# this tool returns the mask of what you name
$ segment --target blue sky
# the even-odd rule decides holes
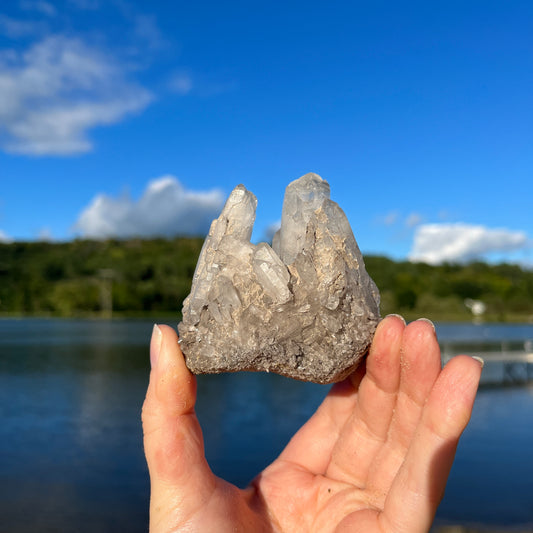
[[[341,2],[205,2],[128,2],[124,0],[9,0],[0,6],[0,240],[64,240],[75,238],[204,232],[233,187],[241,183],[257,195],[259,203],[254,239],[262,239],[279,220],[284,188],[289,182],[312,170],[330,182],[332,197],[346,211],[362,252],[437,262],[480,258],[533,265],[533,3],[529,1]]]

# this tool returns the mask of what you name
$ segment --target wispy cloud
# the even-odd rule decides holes
[[[171,77],[168,83],[168,88],[173,92],[183,95],[190,93],[194,86],[192,78],[190,74],[186,73],[178,73]]]
[[[153,98],[150,92],[128,78],[127,72],[119,64],[99,50],[89,46],[81,40],[57,35],[45,38],[21,52],[13,51],[0,57],[0,138],[3,148],[10,152],[35,155],[62,155],[82,153],[91,150],[92,145],[87,133],[94,127],[118,122],[128,115],[143,110]]]
[[[47,27],[44,21],[40,20],[24,20],[10,17],[6,15],[0,14],[0,35],[4,35],[11,39],[17,39],[35,35],[36,34],[43,33]]]
[[[380,225],[389,226],[394,226],[398,221],[400,217],[400,213],[396,210],[388,212],[384,215],[381,215],[376,218],[376,222]]]
[[[153,50],[157,50],[166,45],[167,41],[163,35],[157,23],[155,16],[142,14],[135,14],[132,18],[133,26],[133,30],[136,37],[138,39],[151,49]]]
[[[51,3],[44,0],[21,0],[19,4],[22,10],[40,13],[40,14],[52,17],[57,14],[57,10],[55,6]]]
[[[166,86],[169,91],[181,95],[185,95],[194,92],[195,95],[204,98],[209,98],[238,90],[238,86],[237,82],[229,80],[223,81],[219,80],[215,80],[210,76],[206,76],[199,73],[192,73],[186,70],[178,70],[169,76]]]
[[[408,258],[412,261],[425,262],[431,264],[440,264],[444,262],[462,262],[475,259],[483,259],[487,254],[496,253],[506,253],[526,249],[531,246],[531,242],[524,231],[513,231],[506,229],[494,229],[479,225],[457,224],[424,224],[417,227],[412,248]]]
[[[37,237],[39,241],[46,242],[51,242],[55,239],[53,239],[53,235],[51,229],[48,227],[42,227],[38,232],[38,233]]]
[[[67,2],[77,9],[84,10],[96,10],[100,8],[101,4],[100,0],[67,0]]]
[[[276,232],[280,229],[281,225],[281,220],[277,220],[266,227],[264,233],[264,240],[267,242],[271,243],[274,236]]]
[[[424,217],[420,214],[415,212],[411,212],[406,218],[405,221],[405,225],[409,228],[413,228],[417,226],[422,223]]]
[[[0,13],[0,31],[12,45],[0,50],[0,149],[10,153],[38,156],[54,155],[58,156],[82,154],[92,150],[91,131],[95,128],[121,122],[131,115],[142,112],[156,97],[154,92],[159,90],[161,98],[173,95],[183,96],[193,92],[198,96],[209,97],[234,90],[237,83],[211,78],[168,63],[168,56],[160,52],[179,48],[172,38],[164,34],[155,15],[141,11],[138,5],[119,0],[104,2],[100,0],[67,0],[61,11],[52,0],[18,0],[9,14]],[[115,40],[99,27],[91,27],[91,21],[97,20],[96,10],[113,21],[113,28],[123,28],[121,39]],[[139,81],[141,76],[155,89],[150,90]]]
[[[0,243],[7,243],[12,242],[12,239],[2,230],[0,230]]]
[[[115,237],[124,238],[138,236],[142,237],[184,235],[201,235],[206,234],[213,219],[219,215],[225,197],[220,190],[196,191],[187,189],[173,176],[168,175],[151,181],[138,201],[133,200],[129,195],[113,198],[104,194],[97,195],[80,215],[74,227],[75,231],[84,237],[99,238]]]
[[[412,212],[406,216],[402,214],[399,210],[392,210],[386,214],[378,217],[378,223],[385,226],[392,227],[396,226],[397,227],[403,226],[408,228],[412,228],[418,225],[423,221],[424,217],[420,214],[416,212]]]

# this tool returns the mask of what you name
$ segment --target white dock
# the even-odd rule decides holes
[[[527,350],[476,351],[475,350],[459,351],[451,350],[449,345],[445,345],[442,358],[444,364],[454,356],[462,353],[468,355],[481,357],[484,361],[485,365],[482,372],[481,385],[504,385],[525,384],[533,382],[533,351]],[[530,347],[526,342],[524,346]]]

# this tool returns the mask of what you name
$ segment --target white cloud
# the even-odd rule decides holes
[[[443,262],[461,262],[481,258],[488,254],[495,253],[506,253],[529,248],[531,242],[523,231],[512,231],[505,229],[493,229],[482,226],[457,223],[455,224],[427,224],[419,226],[415,232],[413,247],[409,255],[409,260],[424,262],[431,264],[439,264]]]
[[[133,30],[136,37],[153,50],[161,49],[167,42],[160,30],[155,17],[150,15],[140,15],[138,14],[134,16],[134,26]]]
[[[380,224],[391,227],[396,226],[401,224],[408,228],[412,228],[420,224],[423,220],[423,216],[419,213],[413,212],[406,216],[402,215],[398,210],[393,210],[382,216],[378,220]]]
[[[275,233],[280,229],[281,225],[281,220],[278,220],[268,225],[265,230],[265,236],[264,238],[266,242],[272,242]]]
[[[96,10],[100,8],[101,7],[100,2],[99,0],[68,0],[68,3],[81,10]]]
[[[21,20],[15,19],[5,15],[0,15],[0,34],[2,33],[9,38],[15,39],[24,37],[31,36],[44,30],[45,26],[42,21]]]
[[[212,98],[238,89],[238,85],[235,81],[227,80],[226,81],[214,80],[209,76],[203,75],[197,72],[193,75],[188,71],[184,69],[172,73],[168,76],[168,80],[166,86],[169,91],[181,95],[186,95],[193,92],[198,96],[204,98]]]
[[[54,239],[51,230],[47,227],[43,227],[39,230],[38,235],[38,240],[44,242],[52,242]]]
[[[0,230],[0,243],[7,243],[12,242],[12,239],[2,230]]]
[[[396,224],[398,222],[400,215],[398,211],[390,211],[390,212],[384,215],[379,216],[377,220],[378,223],[382,225],[388,226],[392,226]]]
[[[37,155],[63,155],[91,151],[92,145],[87,135],[88,130],[97,126],[115,123],[132,113],[139,112],[147,106],[153,97],[149,92],[135,83],[127,80],[126,71],[103,52],[88,46],[81,40],[58,35],[45,38],[22,53],[12,50],[0,56],[0,140],[4,149],[10,152]]]
[[[172,91],[182,95],[188,94],[193,88],[193,81],[190,75],[184,73],[180,73],[173,76],[170,80],[168,84],[169,89]]]
[[[150,182],[139,200],[135,201],[127,194],[115,199],[102,193],[95,197],[88,207],[84,209],[74,227],[75,231],[85,237],[98,238],[116,237],[123,238],[138,236],[140,237],[206,234],[212,220],[218,216],[225,200],[220,190],[198,191],[187,190],[174,176],[164,176]]]
[[[405,221],[405,225],[409,228],[413,228],[421,223],[423,219],[422,215],[414,212],[409,214]]]
[[[28,11],[35,11],[41,14],[48,16],[56,16],[57,12],[56,8],[51,3],[44,0],[21,0],[20,5],[21,9]]]

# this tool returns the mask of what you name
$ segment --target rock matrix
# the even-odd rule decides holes
[[[218,219],[214,220],[203,246],[193,279],[191,292],[184,302],[182,322],[178,326],[181,346],[189,369],[194,373],[213,373],[243,371],[260,371],[273,372],[296,379],[326,384],[341,380],[353,371],[368,349],[379,319],[379,291],[365,269],[363,259],[345,214],[335,202],[331,201],[329,184],[318,175],[310,173],[289,184],[285,192],[280,230],[275,234],[271,247],[265,243],[255,245],[250,242],[257,204],[256,197],[242,185],[237,186],[230,195]]]

